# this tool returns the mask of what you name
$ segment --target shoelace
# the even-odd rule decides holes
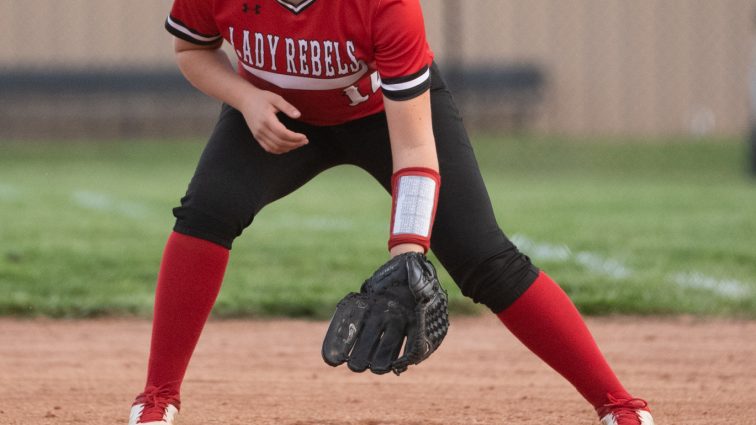
[[[159,387],[151,386],[147,387],[143,393],[136,398],[136,402],[144,405],[140,418],[137,423],[144,423],[154,421],[162,421],[168,404],[173,404],[178,410],[179,406],[178,398],[171,388],[173,386],[169,383]]]
[[[619,399],[614,397],[610,394],[608,394],[609,403],[604,405],[604,409],[611,412],[615,417],[618,425],[640,425],[640,419],[635,410],[644,409],[649,405],[645,400],[637,398],[629,399]]]

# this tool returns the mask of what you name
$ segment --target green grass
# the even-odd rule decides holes
[[[745,147],[737,141],[668,141],[655,144],[624,141],[570,143],[563,140],[478,137],[475,145],[501,227],[529,249],[536,263],[557,279],[585,313],[684,314],[724,315],[756,318],[756,182],[745,173]],[[41,143],[0,143],[0,315],[75,317],[130,315],[149,316],[161,250],[173,222],[171,211],[184,191],[202,147],[201,142]],[[352,167],[340,167],[324,173],[300,191],[265,209],[245,235],[236,242],[226,280],[214,313],[220,317],[263,316],[328,317],[343,294],[356,288],[386,257],[389,198],[366,174]],[[456,313],[480,310],[461,296],[447,274],[441,273]]]

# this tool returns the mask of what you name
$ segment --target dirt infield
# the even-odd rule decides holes
[[[258,425],[352,424],[356,425],[485,424],[598,424],[592,411],[570,386],[527,351],[491,317],[455,319],[446,342],[429,361],[400,377],[350,373],[346,368],[331,369],[321,361],[319,350],[326,323],[298,321],[213,321],[206,328],[183,387],[183,405],[179,420],[180,425],[231,424]],[[59,424],[126,424],[129,404],[143,383],[150,329],[149,322],[132,320],[80,321],[20,321],[0,319],[0,424],[16,425]],[[685,318],[667,319],[611,318],[588,321],[606,354],[628,387],[651,401],[658,425],[756,424],[756,322],[706,321]]]

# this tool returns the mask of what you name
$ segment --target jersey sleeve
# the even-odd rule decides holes
[[[221,35],[215,22],[213,11],[213,0],[175,0],[172,7],[170,14],[166,20],[165,27],[168,32],[177,37],[192,43],[202,45],[211,45],[216,43],[221,40]]]
[[[430,86],[430,73],[429,69],[433,56],[426,39],[424,22],[419,0],[381,0],[376,9],[373,21],[373,32],[374,54],[377,69],[381,77],[381,86],[384,96],[393,100],[405,100],[413,98],[425,92]]]

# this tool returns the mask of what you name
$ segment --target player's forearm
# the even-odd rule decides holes
[[[431,133],[430,137],[419,137],[405,143],[398,143],[396,146],[392,147],[393,165],[394,172],[407,168],[414,167],[420,167],[432,169],[438,171],[439,168],[436,154],[435,141]]]
[[[393,162],[392,193],[393,200],[389,246],[391,255],[395,256],[407,252],[424,252],[429,249],[431,231],[433,224],[440,186],[440,176],[434,135],[433,135],[429,93],[427,92],[413,99],[404,101],[384,100],[389,129]]]
[[[394,172],[408,167],[422,167],[439,171],[434,135],[432,126],[429,91],[416,98],[406,101],[398,101],[385,100],[385,105],[390,135]]]
[[[227,56],[221,49],[190,49],[176,52],[176,60],[182,73],[192,85],[204,93],[228,104],[237,109],[241,109],[244,102],[254,95],[258,89],[235,72]]]

